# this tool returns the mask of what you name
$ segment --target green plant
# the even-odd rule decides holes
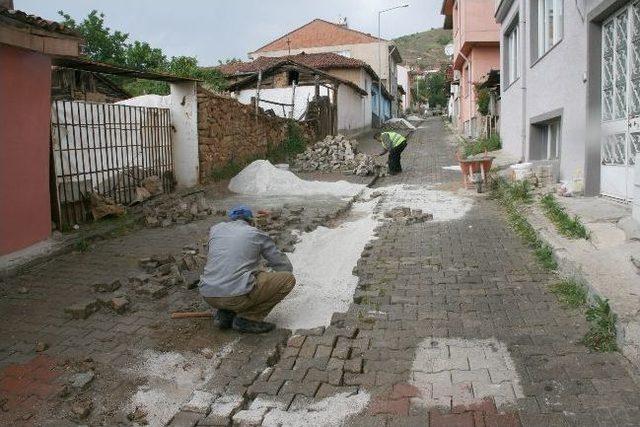
[[[462,148],[464,156],[466,157],[484,153],[486,151],[493,151],[497,150],[501,148],[501,142],[499,134],[494,134],[489,137],[479,139],[473,142],[464,142]]]
[[[129,34],[107,27],[105,21],[105,15],[93,9],[82,21],[78,21],[62,11],[57,12],[63,19],[62,24],[78,32],[83,37],[84,55],[92,60],[145,71],[151,71],[171,73],[183,77],[190,77],[202,80],[205,86],[215,90],[224,88],[226,81],[222,74],[217,70],[209,67],[205,68],[198,66],[197,58],[189,56],[173,56],[169,60],[161,49],[153,47],[146,42],[135,41],[129,42]],[[109,78],[120,85],[134,96],[150,93],[165,95],[169,93],[169,86],[166,82],[136,79],[127,77],[109,76]]]
[[[479,89],[477,85],[475,88],[476,92],[476,103],[478,112],[483,116],[489,115],[489,108],[491,96],[490,92],[488,88],[480,88]]]
[[[575,280],[566,278],[550,286],[550,290],[558,299],[561,303],[573,308],[579,308],[585,306],[587,303],[588,293],[584,286]]]
[[[617,320],[617,316],[611,309],[608,300],[595,296],[594,301],[586,310],[586,317],[590,324],[590,328],[581,341],[594,351],[603,352],[610,352],[619,350],[616,343],[616,330],[615,325]]]
[[[552,249],[538,237],[537,232],[520,211],[518,207],[518,203],[530,201],[531,197],[529,184],[524,181],[522,182],[510,183],[503,178],[494,178],[490,185],[492,198],[499,200],[505,208],[507,215],[507,219],[514,230],[534,251],[537,259],[542,266],[548,269],[553,270],[557,268],[557,263],[554,258]]]
[[[78,240],[74,243],[74,249],[79,252],[85,252],[89,249],[90,245],[89,241],[83,236],[79,236]]]
[[[589,239],[589,233],[577,215],[572,218],[567,214],[565,209],[559,204],[553,194],[550,193],[543,196],[540,201],[546,216],[554,223],[559,233],[569,238],[578,238]]]

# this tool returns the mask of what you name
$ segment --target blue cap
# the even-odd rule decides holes
[[[228,217],[233,220],[240,219],[253,219],[253,214],[251,210],[248,206],[242,205],[237,205],[233,207],[228,211]]]

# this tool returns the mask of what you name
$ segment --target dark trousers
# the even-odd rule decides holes
[[[401,161],[401,155],[407,145],[406,141],[393,148],[389,151],[388,160],[388,166],[390,174],[396,174],[402,172]]]

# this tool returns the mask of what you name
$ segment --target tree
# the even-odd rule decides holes
[[[149,43],[138,41],[128,42],[129,34],[118,31],[113,31],[105,25],[105,15],[93,9],[86,18],[79,23],[70,16],[62,11],[58,13],[64,18],[63,24],[79,32],[85,40],[84,55],[94,61],[103,62],[144,71],[166,72],[183,77],[188,77],[203,80],[206,86],[214,90],[221,90],[225,85],[225,79],[216,69],[199,67],[197,57],[179,56],[173,57],[169,60],[160,48],[154,48]],[[165,95],[169,93],[169,88],[167,83],[156,81],[117,77],[111,77],[115,82],[121,85],[130,93],[135,96],[143,94],[156,94]]]
[[[95,61],[124,65],[126,60],[126,55],[128,34],[117,31],[111,32],[110,28],[105,26],[104,19],[105,15],[93,9],[89,14],[79,25],[70,15],[61,11],[57,12],[64,18],[62,23],[80,33],[85,41],[84,52],[85,55]]]
[[[428,75],[423,79],[417,80],[416,87],[416,98],[418,102],[423,102],[427,101],[431,107],[440,106],[445,106],[448,100],[446,78],[444,71],[439,71]]]

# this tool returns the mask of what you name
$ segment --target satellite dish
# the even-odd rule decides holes
[[[451,44],[447,44],[444,48],[444,53],[448,56],[452,56],[454,53],[454,48],[453,44],[449,43]]]

